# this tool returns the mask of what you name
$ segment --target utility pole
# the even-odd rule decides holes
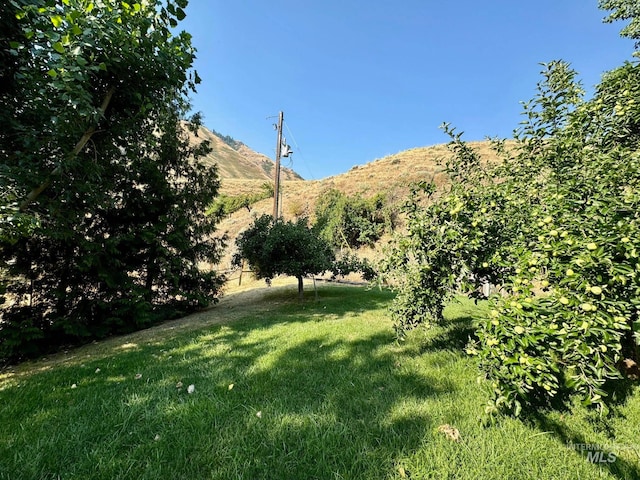
[[[282,143],[282,132],[283,120],[284,116],[282,110],[279,113],[279,118],[277,126],[277,142],[276,151],[275,174],[274,196],[273,215],[273,219],[276,220],[279,218],[279,201],[280,179],[280,162]]]

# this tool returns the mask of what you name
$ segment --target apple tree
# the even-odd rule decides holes
[[[285,275],[297,277],[298,283],[298,296],[303,299],[303,277],[312,274],[319,274],[331,269],[334,255],[330,245],[312,229],[308,225],[306,218],[301,218],[295,221],[274,220],[270,215],[262,215],[246,230],[236,240],[238,251],[234,258],[234,263],[239,265],[242,259],[246,259],[251,267],[256,277],[269,281],[278,275]]]
[[[466,350],[477,358],[490,396],[485,412],[491,415],[504,410],[518,415],[523,407],[560,405],[574,395],[605,413],[608,408],[607,384],[623,378],[625,364],[639,362],[640,326],[640,105],[640,65],[630,62],[605,74],[592,99],[586,99],[574,71],[563,61],[545,65],[537,96],[525,106],[524,121],[512,141],[492,141],[499,162],[485,161],[447,125],[453,157],[446,165],[451,181],[448,191],[436,199],[429,199],[435,188],[427,183],[417,187],[406,209],[408,233],[395,241],[382,268],[383,276],[396,286],[398,294],[391,311],[399,334],[418,325],[441,322],[444,304],[462,290],[478,298],[480,286],[487,281],[499,287],[499,294],[491,296],[487,317],[478,323],[475,337]]]

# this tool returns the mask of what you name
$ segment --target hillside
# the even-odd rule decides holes
[[[241,142],[222,137],[201,125],[197,133],[197,139],[202,140],[208,140],[212,149],[211,153],[201,160],[206,165],[217,164],[223,190],[227,187],[226,180],[249,180],[256,181],[260,184],[273,178],[274,161],[265,155],[255,152]],[[302,180],[302,177],[292,170],[287,168],[282,168],[280,177],[284,180]],[[189,133],[193,141],[196,141],[195,135]],[[232,191],[227,193],[233,195]]]
[[[389,202],[398,205],[404,202],[410,191],[411,184],[424,180],[433,181],[440,187],[446,184],[447,178],[439,163],[452,155],[446,144],[432,146],[416,148],[378,159],[363,165],[354,166],[347,172],[320,180],[309,181],[299,180],[284,180],[282,188],[282,214],[285,219],[291,219],[299,215],[313,217],[317,200],[322,193],[330,189],[337,189],[349,195],[359,194],[365,197],[370,197],[383,192]],[[227,268],[234,241],[238,234],[249,226],[255,216],[272,213],[273,199],[267,199],[254,204],[250,211],[242,209],[222,220],[219,226],[219,232],[229,235],[229,249],[219,268]],[[223,179],[223,187],[226,191],[238,194],[259,191],[264,180]],[[488,162],[496,157],[488,142],[469,142]]]

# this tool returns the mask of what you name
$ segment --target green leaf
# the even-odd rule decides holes
[[[180,8],[186,8],[188,4],[188,0],[176,0],[176,2]]]
[[[13,41],[9,44],[12,49],[16,49],[20,47],[20,43],[18,42]]]
[[[176,11],[176,16],[179,21],[182,21],[186,16],[186,14],[182,8],[177,8]]]
[[[51,69],[46,73],[53,78],[56,78],[58,75],[57,71],[55,69]]]
[[[50,19],[53,25],[57,28],[61,26],[63,22],[63,20],[62,16],[58,15],[53,15],[55,16],[51,16]]]
[[[54,50],[61,54],[65,52],[65,50],[63,44],[60,42],[55,42],[53,45]]]

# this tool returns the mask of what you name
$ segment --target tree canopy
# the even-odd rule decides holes
[[[41,351],[55,344],[75,342],[141,327],[159,319],[183,313],[213,301],[222,279],[198,269],[201,261],[217,262],[222,242],[213,236],[217,217],[203,214],[219,189],[217,170],[203,166],[196,160],[210,150],[206,143],[190,145],[185,129],[192,126],[184,120],[189,108],[187,96],[200,80],[191,67],[196,54],[188,33],[172,31],[185,15],[186,0],[125,2],[110,0],[83,1],[13,0],[1,5],[2,78],[0,122],[1,188],[0,214],[1,270],[9,294],[0,329],[0,357],[15,357]]]
[[[478,323],[474,338],[466,350],[477,358],[489,392],[486,410],[490,415],[504,410],[518,415],[523,407],[562,405],[575,393],[586,404],[607,412],[609,385],[623,376],[625,365],[639,362],[640,328],[640,263],[640,107],[640,64],[627,63],[605,74],[591,99],[587,100],[573,70],[566,62],[557,61],[544,65],[537,96],[524,107],[525,120],[510,143],[496,139],[492,144],[500,159],[496,164],[483,161],[452,127],[443,126],[451,138],[452,159],[445,165],[451,180],[449,190],[438,199],[430,199],[436,188],[428,183],[417,186],[406,210],[409,234],[396,240],[383,267],[384,276],[398,289],[392,312],[399,335],[416,325],[442,322],[443,305],[461,290],[480,298],[483,283],[495,284],[501,291],[489,299],[488,315]],[[637,2],[601,2],[621,15],[637,20]]]
[[[280,219],[274,221],[270,215],[264,215],[255,219],[253,224],[239,236],[236,243],[238,250],[234,263],[239,264],[243,258],[247,260],[257,278],[263,278],[269,281],[279,274],[297,277],[298,281],[298,291],[301,298],[303,294],[303,277],[312,274],[318,274],[331,269],[334,255],[328,243],[316,234],[309,226],[306,218],[301,218],[293,222]]]

